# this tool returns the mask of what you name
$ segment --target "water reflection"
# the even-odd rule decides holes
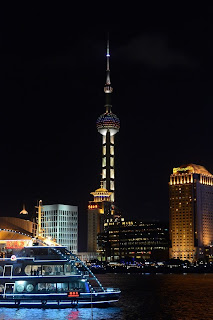
[[[63,309],[59,310],[55,309],[46,309],[48,310],[40,309],[28,309],[26,308],[22,309],[18,309],[0,308],[0,320],[23,320],[27,319],[46,320],[87,320],[92,319],[92,311],[93,313],[93,320],[102,320],[119,319],[120,308],[116,307],[110,308],[93,308],[92,310],[89,308],[82,308],[78,310]]]
[[[198,320],[213,319],[213,274],[134,274],[103,274],[97,275],[103,286],[109,287],[113,285],[121,289],[121,296],[119,301],[114,307],[106,308],[93,308],[93,320],[173,320]],[[49,309],[45,310],[41,309],[19,309],[0,308],[0,320],[88,320],[92,319],[90,308],[79,308],[79,310],[63,309],[59,310]]]

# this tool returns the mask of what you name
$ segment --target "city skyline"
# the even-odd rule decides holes
[[[2,172],[0,188],[2,197],[0,208],[0,215],[17,215],[25,202],[27,211],[32,211],[38,199],[42,199],[44,204],[60,203],[77,205],[79,209],[80,225],[85,221],[90,192],[100,186],[101,160],[101,138],[96,129],[96,119],[104,110],[105,54],[107,30],[110,34],[111,60],[111,77],[114,89],[112,103],[113,112],[119,115],[122,127],[116,139],[115,165],[116,169],[116,202],[124,216],[141,220],[153,218],[167,220],[169,216],[168,187],[169,177],[173,167],[186,163],[195,163],[205,166],[209,172],[213,172],[213,152],[210,148],[211,135],[211,112],[213,100],[210,85],[211,64],[208,59],[213,51],[204,16],[198,20],[192,16],[184,16],[180,24],[177,13],[173,20],[167,17],[168,25],[154,15],[151,21],[149,15],[136,28],[118,24],[91,26],[86,29],[86,23],[76,30],[70,20],[59,18],[58,22],[40,17],[39,24],[34,24],[36,17],[32,16],[32,22],[24,20],[18,25],[14,19],[6,30],[2,31],[1,51],[3,76],[2,97],[3,104],[1,134],[1,164]],[[29,26],[23,29],[24,22]]]

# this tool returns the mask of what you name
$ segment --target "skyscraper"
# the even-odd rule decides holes
[[[57,243],[65,246],[74,253],[77,253],[78,247],[78,207],[69,205],[57,204],[51,205],[43,205],[42,208],[41,221],[41,225],[42,233],[44,237],[50,237],[56,240]]]
[[[205,249],[213,244],[213,175],[208,172],[203,166],[192,164],[184,165],[177,168],[173,168],[173,174],[170,175],[169,190],[170,214],[169,218],[170,228],[170,239],[171,243],[170,254],[170,258],[186,259],[192,261],[194,261],[205,256]]]
[[[114,149],[114,138],[115,134],[119,131],[120,126],[120,122],[117,116],[112,113],[111,96],[113,89],[111,85],[110,75],[109,60],[110,56],[109,49],[109,39],[107,42],[107,49],[106,58],[107,62],[106,77],[106,82],[104,87],[105,97],[105,113],[99,116],[96,123],[98,132],[102,135],[102,175],[101,188],[97,189],[96,191],[91,193],[94,197],[94,201],[90,201],[88,207],[88,229],[87,250],[96,252],[98,248],[97,247],[97,237],[98,233],[103,232],[104,223],[104,219],[110,215],[114,212],[115,190],[115,172]]]

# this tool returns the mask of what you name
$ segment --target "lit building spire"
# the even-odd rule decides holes
[[[27,215],[28,213],[25,208],[25,204],[23,204],[23,209],[20,213],[20,215]]]
[[[110,69],[109,64],[110,58],[109,41],[109,36],[107,40],[107,45],[106,58],[107,62],[106,77],[106,82],[104,87],[104,91],[106,94],[106,103],[105,105],[108,110],[109,104],[111,107],[110,99],[108,98],[110,98],[109,94],[113,92],[113,88],[111,86],[110,73]]]

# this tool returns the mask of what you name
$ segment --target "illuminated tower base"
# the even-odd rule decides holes
[[[87,247],[87,251],[92,252],[98,252],[97,236],[98,234],[103,232],[104,230],[104,221],[111,213],[111,204],[110,200],[111,192],[109,192],[104,188],[102,183],[101,188],[100,188],[91,193],[94,197],[94,201],[90,201],[88,207],[88,232]]]

